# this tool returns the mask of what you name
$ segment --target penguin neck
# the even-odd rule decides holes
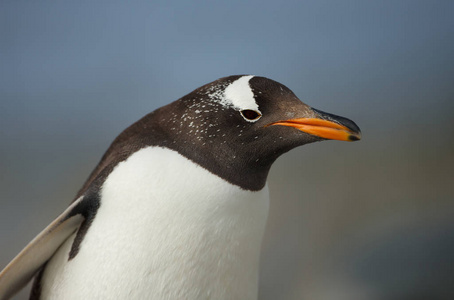
[[[198,151],[194,151],[190,148],[180,147],[174,144],[167,147],[173,149],[213,174],[220,177],[229,183],[238,187],[246,191],[255,192],[264,189],[267,181],[268,174],[272,164],[278,156],[271,159],[261,160],[255,158],[256,153],[243,152],[228,148],[217,147],[217,145],[212,145],[206,148],[202,154]],[[221,156],[218,154],[224,152]]]

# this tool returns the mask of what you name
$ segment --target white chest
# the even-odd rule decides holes
[[[257,299],[259,253],[268,211],[269,200],[267,187],[257,192],[244,191],[212,174],[173,151],[157,147],[150,147],[138,151],[127,160],[119,164],[109,176],[102,187],[100,208],[81,245],[78,255],[71,261],[67,260],[73,237],[63,245],[49,263],[44,274],[42,294],[42,299]]]

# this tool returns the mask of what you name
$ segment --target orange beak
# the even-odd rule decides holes
[[[361,139],[361,132],[354,122],[348,119],[325,113],[314,109],[314,111],[324,118],[301,118],[285,120],[269,124],[270,125],[278,125],[292,127],[312,135],[327,139],[346,141],[356,141]],[[329,121],[325,119],[329,117]]]

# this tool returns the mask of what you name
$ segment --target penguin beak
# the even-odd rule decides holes
[[[311,118],[299,118],[279,121],[268,125],[277,125],[293,127],[309,134],[326,139],[346,141],[356,141],[361,139],[361,132],[358,126],[352,121],[346,118],[323,112],[312,108],[315,117]]]

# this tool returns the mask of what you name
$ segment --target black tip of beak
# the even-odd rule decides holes
[[[354,135],[350,135],[349,138],[350,141],[357,141],[361,139],[359,137]]]
[[[357,135],[352,135],[348,138],[352,141],[356,141],[360,139],[361,132],[360,128],[356,125],[356,123],[351,120],[347,118],[328,113],[312,108],[312,110],[316,113],[319,118],[325,120],[334,122],[344,126],[351,130],[352,132],[356,134]]]

